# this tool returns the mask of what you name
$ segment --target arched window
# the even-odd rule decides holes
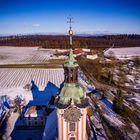
[[[75,131],[75,123],[74,122],[70,122],[69,125],[69,131]]]
[[[69,140],[76,140],[75,137],[70,137]]]

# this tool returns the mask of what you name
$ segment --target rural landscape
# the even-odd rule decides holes
[[[140,26],[140,2],[137,0],[122,0],[112,1],[96,0],[58,1],[54,0],[50,1],[40,0],[12,0],[0,1],[0,140],[140,140]]]
[[[112,46],[108,47],[103,47],[99,49],[98,47],[88,48],[74,48],[74,54],[80,67],[79,76],[79,81],[84,85],[88,97],[90,102],[89,119],[90,123],[89,128],[90,129],[89,134],[91,138],[95,135],[93,132],[97,133],[96,135],[97,139],[112,139],[119,136],[121,140],[122,139],[139,139],[140,133],[140,120],[139,116],[140,110],[140,47],[119,47]],[[7,120],[9,124],[3,122],[4,127],[5,131],[4,136],[1,133],[1,137],[5,138],[9,137],[9,133],[12,131],[14,123],[13,120],[14,119],[20,115],[19,110],[16,106],[17,106],[16,99],[18,98],[21,100],[19,105],[21,110],[27,105],[30,100],[33,100],[32,91],[32,81],[34,81],[40,92],[43,91],[49,82],[53,83],[57,88],[57,93],[61,84],[64,80],[63,69],[63,64],[67,57],[68,49],[57,48],[44,48],[44,46],[35,46],[29,47],[21,46],[17,46],[13,43],[14,46],[8,46],[8,44],[0,47],[0,79],[1,111],[1,118],[4,113],[6,117],[2,120],[7,122]],[[18,43],[18,38],[15,37],[15,39]],[[22,100],[25,100],[24,104],[22,104]],[[3,38],[1,42],[5,42]],[[50,92],[54,89],[50,88]],[[7,42],[10,42],[9,38]]]

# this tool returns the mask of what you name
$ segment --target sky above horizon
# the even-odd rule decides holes
[[[0,35],[11,34],[23,34],[46,33],[67,33],[68,27],[67,18],[70,14],[74,18],[73,29],[75,33],[87,33],[98,34],[102,33],[107,34],[117,34],[115,33],[122,34],[140,34],[140,0],[69,0],[71,1],[65,0],[0,0]]]

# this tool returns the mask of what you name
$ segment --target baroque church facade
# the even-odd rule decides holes
[[[87,139],[86,128],[86,120],[87,114],[88,100],[86,97],[85,89],[84,88],[78,81],[78,72],[79,66],[76,60],[73,55],[72,42],[72,38],[73,32],[71,26],[71,18],[70,20],[70,31],[69,29],[70,43],[69,53],[68,57],[63,66],[64,70],[64,84],[61,89],[59,94],[56,98],[56,102],[55,103],[57,108],[58,126],[58,140],[85,140]]]

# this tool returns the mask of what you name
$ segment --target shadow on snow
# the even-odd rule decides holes
[[[38,87],[32,79],[31,83],[32,85],[31,89],[33,100],[30,100],[27,105],[26,105],[22,111],[22,112],[16,121],[14,129],[12,133],[11,134],[13,140],[35,140],[42,139],[44,130],[44,127],[36,127],[33,129],[26,129],[29,128],[25,125],[24,120],[24,115],[26,111],[27,108],[33,106],[45,106],[47,111],[49,108],[50,110],[49,105],[53,105],[52,103],[52,99],[54,99],[54,97],[59,91],[60,90],[56,85],[49,81],[43,91],[40,91]],[[54,122],[52,118],[51,120],[54,125],[56,121],[56,123],[55,127],[57,127],[57,123],[56,116],[57,118],[56,109],[53,108],[50,113],[46,113],[46,117],[50,120],[47,116],[51,116],[51,114],[53,114],[54,118]],[[59,86],[62,87],[63,83]],[[47,122],[46,120],[46,124],[47,126]],[[37,114],[38,116],[38,111]],[[53,113],[51,113],[52,111]],[[56,131],[55,132],[56,134]]]

